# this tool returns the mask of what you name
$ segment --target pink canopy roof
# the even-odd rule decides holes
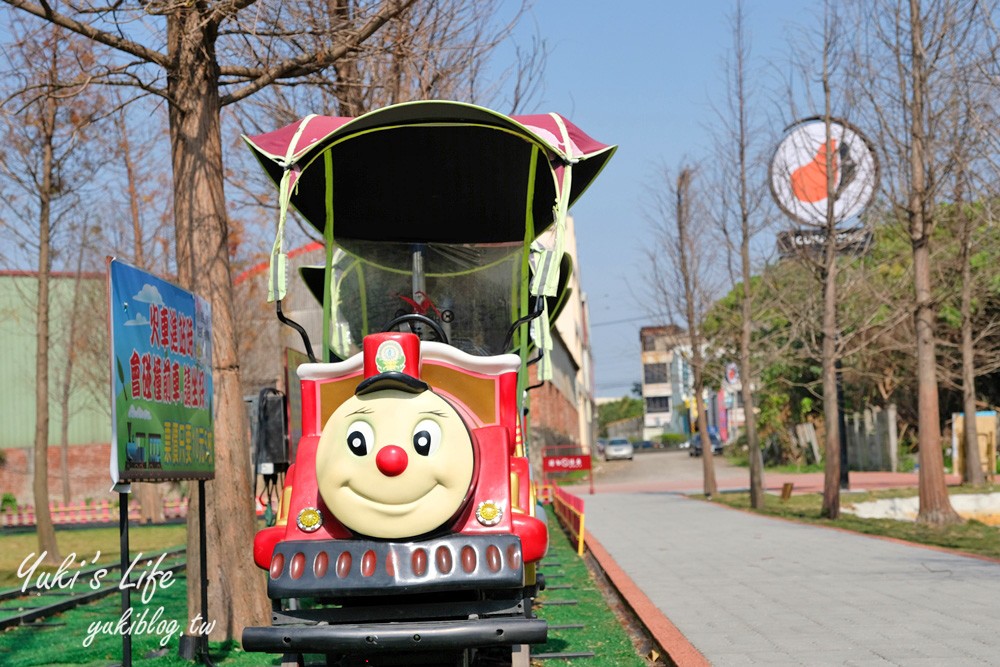
[[[273,132],[244,138],[276,185],[286,170],[290,170],[291,202],[316,229],[324,231],[331,209],[334,237],[464,242],[504,242],[524,239],[526,210],[530,203],[536,235],[552,222],[552,210],[562,187],[564,166],[573,164],[568,204],[572,205],[602,169],[617,147],[597,142],[564,117],[554,114],[508,116],[477,106],[457,102],[429,101],[394,105],[356,117],[309,116]]]

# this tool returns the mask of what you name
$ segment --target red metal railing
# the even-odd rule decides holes
[[[576,541],[578,555],[582,556],[584,551],[585,520],[584,507],[584,500],[556,486],[552,491],[553,505],[555,513],[564,527]]]
[[[67,505],[63,503],[50,503],[50,512],[55,525],[97,523],[109,523],[118,521],[118,506],[107,499],[97,502]],[[15,509],[6,509],[0,512],[0,526],[8,527],[36,525],[34,506],[28,505],[19,506]],[[164,500],[164,519],[186,518],[188,499]],[[137,502],[130,502],[129,507],[129,520],[138,520],[140,516],[140,508]]]

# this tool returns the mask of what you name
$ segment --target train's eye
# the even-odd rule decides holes
[[[428,456],[436,452],[440,445],[442,437],[441,429],[438,423],[430,419],[424,419],[418,423],[414,429],[413,436],[413,444],[415,452],[422,456]]]
[[[352,423],[347,430],[347,444],[352,453],[360,457],[368,454],[374,443],[374,432],[370,424],[364,421],[359,420]]]

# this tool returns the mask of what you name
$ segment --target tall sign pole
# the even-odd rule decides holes
[[[772,194],[780,209],[794,221],[805,226],[779,235],[779,251],[786,256],[802,250],[806,254],[818,246],[825,250],[832,244],[836,252],[862,254],[871,244],[871,234],[861,227],[843,228],[844,223],[860,216],[872,199],[878,186],[879,170],[874,147],[857,128],[842,120],[818,116],[799,120],[788,127],[771,160],[769,182]],[[840,455],[840,488],[849,489],[848,459],[841,363],[838,354],[835,361]]]
[[[112,440],[110,470],[115,492],[120,493],[120,532],[122,572],[127,573],[130,559],[128,533],[128,501],[132,482],[156,482],[197,479],[199,486],[200,544],[202,619],[207,622],[207,588],[204,483],[215,476],[213,413],[211,312],[209,302],[158,277],[113,258],[107,258],[111,367]],[[131,633],[127,622],[122,631],[123,667],[131,667]],[[205,635],[187,638],[205,663],[210,663]],[[122,586],[122,618],[130,618],[130,586]]]

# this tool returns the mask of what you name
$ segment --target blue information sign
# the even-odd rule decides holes
[[[211,312],[208,302],[162,279],[115,259],[108,260],[110,310],[112,397],[112,446],[110,466],[113,482],[212,479],[214,475],[214,443],[212,397],[212,357]]]

